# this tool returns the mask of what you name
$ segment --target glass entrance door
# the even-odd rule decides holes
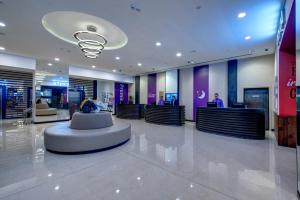
[[[247,107],[247,108],[262,109],[265,111],[265,126],[266,130],[269,130],[269,89],[267,88],[245,88],[244,91],[244,102]]]

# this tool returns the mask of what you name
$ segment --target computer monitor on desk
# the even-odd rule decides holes
[[[217,108],[217,103],[215,102],[207,102],[207,107],[212,107]]]

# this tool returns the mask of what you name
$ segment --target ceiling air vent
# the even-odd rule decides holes
[[[88,25],[87,28],[87,30],[93,32],[97,32],[97,28],[96,27],[92,25]]]

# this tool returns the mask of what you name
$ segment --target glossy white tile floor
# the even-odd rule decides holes
[[[209,134],[197,131],[191,123],[187,124],[183,127],[171,127],[148,124],[141,120],[131,120],[127,122],[132,123],[132,139],[124,145],[108,151],[82,155],[59,155],[50,153],[44,150],[43,141],[43,129],[53,124],[31,125],[22,127],[14,125],[2,125],[0,136],[0,199],[41,200],[55,199],[72,200],[103,200],[121,199],[126,200],[218,200],[291,200],[296,199],[296,173],[295,150],[275,145],[273,137],[270,133],[265,141],[246,140]]]

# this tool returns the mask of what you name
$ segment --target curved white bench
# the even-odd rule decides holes
[[[56,125],[45,129],[44,134],[44,144],[46,149],[53,152],[62,153],[83,153],[87,152],[103,150],[115,147],[122,144],[126,142],[130,139],[131,135],[131,125],[126,123],[119,123],[119,122],[111,126],[105,128],[91,129],[83,130],[77,129],[73,129],[67,124]]]
[[[72,118],[70,126],[71,129],[83,130],[92,129],[97,129],[109,127],[114,125],[112,119],[111,114],[107,112],[91,113],[85,113],[75,112],[72,117]]]

